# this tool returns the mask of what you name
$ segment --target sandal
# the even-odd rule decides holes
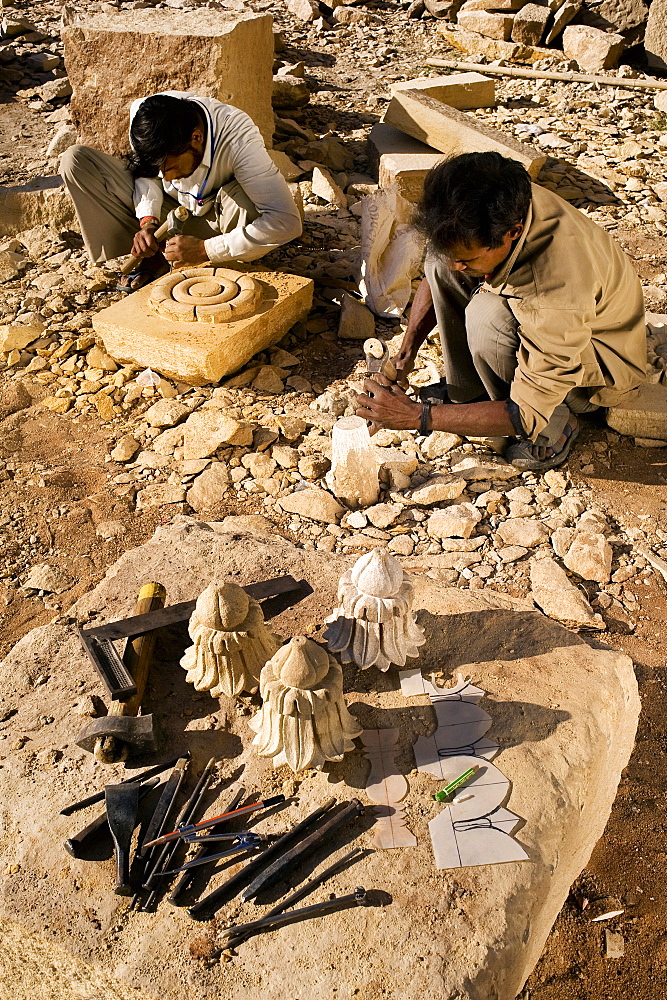
[[[567,458],[571,448],[579,433],[579,425],[573,426],[568,422],[562,431],[566,436],[566,440],[559,452],[550,447],[546,450],[552,454],[541,460],[535,457],[533,453],[534,443],[529,440],[518,440],[508,448],[505,458],[515,467],[523,471],[547,471],[563,464]]]
[[[168,263],[161,253],[157,253],[152,257],[148,257],[139,261],[137,267],[131,272],[122,276],[116,286],[116,290],[128,294],[138,290],[157,278],[168,273],[170,269]],[[136,279],[140,279],[138,284],[132,285]]]

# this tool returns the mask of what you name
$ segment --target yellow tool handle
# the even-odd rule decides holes
[[[108,715],[138,715],[146,684],[157,632],[154,630],[128,641],[123,659],[125,664],[135,680],[137,692],[126,701],[113,701]],[[166,590],[160,583],[151,582],[143,585],[140,590],[133,615],[141,615],[165,606]]]

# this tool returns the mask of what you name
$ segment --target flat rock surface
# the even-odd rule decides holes
[[[418,839],[418,848],[368,854],[349,871],[334,878],[307,903],[364,884],[376,905],[295,925],[243,945],[231,963],[208,967],[190,956],[193,939],[212,939],[212,926],[191,921],[186,911],[162,900],[156,913],[126,912],[127,901],[114,895],[110,846],[95,862],[70,859],[61,843],[87,823],[99,807],[64,818],[57,810],[122,775],[122,767],[102,767],[73,743],[83,720],[72,710],[86,695],[102,693],[68,620],[37,628],[16,645],[0,668],[0,708],[25,735],[5,751],[0,766],[2,918],[16,939],[16,924],[24,928],[23,953],[39,954],[47,937],[56,957],[38,981],[69,997],[96,990],[115,1000],[134,985],[138,999],[221,998],[239,1000],[249,995],[285,998],[323,996],[513,999],[536,961],[570,886],[602,832],[633,742],[639,706],[631,660],[624,655],[588,644],[523,603],[492,592],[448,591],[429,579],[417,579],[415,605],[428,639],[418,663],[448,685],[460,671],[489,693],[480,704],[494,719],[489,735],[503,748],[495,762],[514,785],[507,805],[525,821],[516,834],[531,858],[527,862],[437,872],[426,824],[437,813],[433,779],[413,771],[412,743],[435,728],[432,706],[402,697],[395,669],[384,675],[345,668],[346,701],[361,726],[400,728],[398,770],[407,775],[406,822]],[[100,584],[70,610],[80,620],[97,623],[131,614],[139,584],[152,578],[166,585],[169,604],[195,598],[211,580],[228,576],[242,584],[288,572],[308,579],[315,593],[271,623],[282,637],[315,632],[335,602],[337,579],[353,558],[304,551],[277,537],[223,533],[220,526],[180,517],[114,564]],[[145,703],[160,726],[164,754],[191,749],[196,773],[214,754],[222,785],[240,776],[249,792],[298,794],[298,802],[256,823],[257,831],[282,831],[332,795],[343,801],[363,794],[369,765],[358,749],[323,772],[304,772],[296,782],[288,769],[274,770],[249,752],[248,714],[226,698],[219,702],[188,687],[177,661],[189,639],[183,626],[173,626],[159,641]],[[327,855],[370,844],[371,812],[330,843]],[[14,947],[5,957],[5,981],[27,986],[30,966]],[[252,918],[258,908],[231,903],[218,914],[222,920]]]

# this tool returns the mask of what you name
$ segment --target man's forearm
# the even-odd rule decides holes
[[[445,431],[465,436],[513,436],[517,433],[508,412],[506,401],[487,401],[467,404],[448,404],[438,405],[431,408],[431,421],[430,425],[432,430]]]
[[[408,323],[401,347],[400,354],[410,354],[414,357],[420,347],[436,324],[436,318],[431,291],[427,279],[423,278],[417,290],[412,306]]]

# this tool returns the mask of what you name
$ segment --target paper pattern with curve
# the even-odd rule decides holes
[[[424,255],[424,242],[409,223],[407,213],[410,206],[393,190],[375,192],[362,200],[361,224],[362,228],[361,245],[361,277],[359,288],[364,302],[376,315],[399,318],[404,312],[411,298],[411,280],[419,275]]]
[[[373,809],[377,820],[373,833],[373,845],[383,849],[417,846],[417,838],[407,829],[403,808],[399,803],[407,795],[408,785],[406,777],[397,771],[395,763],[399,729],[365,730],[361,733],[361,739],[364,746],[364,753],[371,765],[371,769],[365,791],[372,802],[380,803]]]
[[[500,748],[485,736],[492,723],[491,717],[476,704],[486,692],[460,677],[454,688],[439,688],[422,676],[419,668],[399,672],[402,693],[406,696],[428,695],[436,714],[437,728],[431,736],[419,738],[413,747],[418,770],[433,775],[443,785],[476,764],[478,773],[454,796],[458,801],[447,805],[429,825],[437,869],[444,869],[525,860],[529,857],[523,848],[511,835],[520,818],[503,806],[511,790],[510,782],[492,762]]]

